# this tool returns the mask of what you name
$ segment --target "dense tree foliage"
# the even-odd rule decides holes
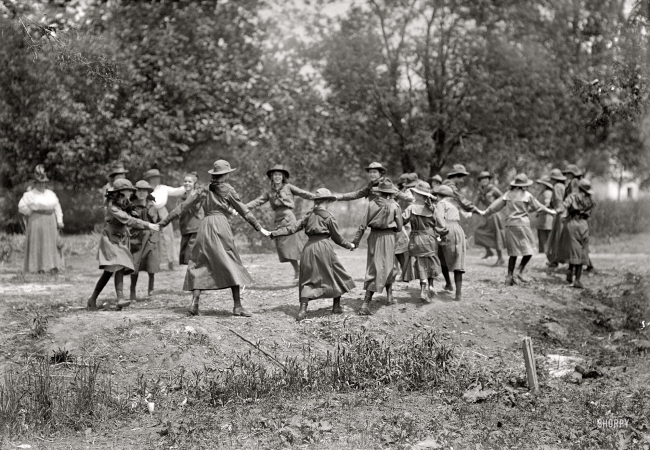
[[[213,160],[223,156],[239,167],[238,180],[243,197],[250,198],[267,186],[264,170],[278,161],[290,164],[296,183],[310,189],[323,185],[343,189],[358,184],[362,166],[373,159],[390,165],[392,175],[415,170],[424,178],[460,161],[473,170],[489,169],[503,176],[514,170],[525,170],[534,175],[567,162],[579,162],[592,173],[611,176],[620,181],[628,174],[648,179],[648,58],[648,1],[536,0],[527,3],[514,0],[356,0],[342,15],[326,16],[319,12],[329,1],[305,2],[292,9],[289,4],[260,0],[227,1],[165,0],[142,2],[120,0],[1,1],[0,8],[0,183],[13,204],[37,164],[44,163],[50,176],[64,187],[86,195],[105,183],[106,169],[117,160],[126,163],[134,179],[153,165],[177,180],[186,169],[204,172]]]

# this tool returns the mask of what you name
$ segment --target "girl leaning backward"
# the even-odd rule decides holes
[[[90,311],[98,309],[96,302],[99,295],[112,276],[114,275],[117,302],[109,302],[102,304],[99,308],[119,310],[131,304],[124,299],[123,288],[123,278],[125,274],[133,273],[135,269],[129,245],[129,228],[155,231],[159,231],[159,226],[133,217],[130,212],[132,207],[131,200],[132,194],[136,191],[131,182],[125,179],[117,179],[106,194],[105,226],[102,231],[98,250],[99,268],[103,270],[92,295],[88,300],[87,306]]]
[[[218,290],[230,288],[233,295],[234,304],[233,315],[249,317],[251,314],[242,307],[240,296],[240,286],[253,284],[253,279],[243,265],[235,244],[228,218],[232,208],[254,228],[269,237],[269,232],[263,229],[250,211],[240,200],[234,188],[226,182],[230,173],[234,171],[226,160],[217,160],[208,173],[213,176],[210,184],[196,189],[181,206],[182,212],[200,204],[206,214],[199,226],[195,243],[193,245],[184,283],[183,290],[192,291],[193,295],[192,305],[189,311],[189,315],[197,315],[201,290]]]
[[[300,308],[297,320],[300,321],[306,318],[308,302],[315,299],[328,298],[333,298],[332,314],[341,314],[343,310],[340,304],[341,295],[353,289],[355,285],[352,279],[345,271],[334,251],[332,241],[338,245],[350,250],[354,250],[355,246],[347,241],[341,236],[335,218],[327,209],[337,198],[326,189],[322,188],[316,191],[314,198],[315,206],[302,220],[293,222],[290,226],[281,227],[271,233],[272,238],[292,235],[303,229],[308,237],[308,241],[303,250],[300,262],[299,291]]]

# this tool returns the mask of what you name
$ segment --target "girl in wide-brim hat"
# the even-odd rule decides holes
[[[263,194],[245,205],[252,210],[268,202],[274,213],[274,229],[287,226],[296,221],[294,210],[296,206],[295,196],[308,200],[314,200],[314,194],[299,188],[288,182],[290,174],[288,169],[282,165],[276,165],[267,171],[267,175],[271,180],[270,187]],[[300,268],[299,263],[307,238],[304,232],[300,231],[290,235],[280,236],[274,239],[279,260],[282,263],[289,262],[294,270],[294,282],[298,282],[300,274]]]
[[[435,227],[436,233],[442,238],[439,244],[440,248],[438,252],[442,272],[446,282],[444,290],[452,292],[454,288],[451,283],[450,272],[454,273],[454,282],[456,291],[455,298],[458,302],[462,300],[462,294],[463,274],[465,271],[465,259],[467,248],[467,244],[465,234],[460,224],[460,213],[455,200],[456,196],[452,188],[446,185],[442,185],[435,188],[433,192],[439,199],[435,209],[434,216],[436,224]]]
[[[485,253],[482,259],[488,259],[494,256],[492,249],[496,251],[497,259],[494,265],[497,266],[504,264],[503,253],[505,245],[505,229],[502,216],[499,214],[495,214],[488,217],[483,217],[480,224],[476,229],[474,233],[474,246],[485,248]],[[479,184],[476,202],[477,208],[486,208],[503,194],[497,186],[491,183],[492,175],[487,171],[482,171],[478,177]]]
[[[534,238],[530,224],[529,213],[533,211],[542,211],[555,216],[555,211],[548,208],[540,203],[527,189],[532,183],[525,174],[519,173],[510,185],[509,191],[490,205],[485,211],[481,211],[481,215],[489,215],[504,209],[506,220],[505,242],[509,257],[508,272],[506,279],[506,285],[514,285],[519,281],[526,282],[530,281],[523,273],[534,252]],[[514,273],[517,259],[520,255],[522,258],[516,278]]]
[[[297,317],[298,321],[305,319],[307,314],[308,303],[313,300],[325,298],[333,298],[332,314],[339,314],[344,313],[340,303],[341,296],[355,287],[354,281],[347,273],[337,258],[332,242],[349,250],[354,250],[355,246],[343,238],[333,215],[327,209],[337,199],[329,190],[322,188],[315,191],[313,199],[316,205],[301,221],[295,221],[289,225],[281,227],[271,232],[271,237],[275,239],[295,234],[299,231],[304,230],[308,240],[302,251],[300,262],[299,284],[299,293],[300,309]]]
[[[233,315],[247,317],[251,315],[241,304],[241,285],[251,285],[253,280],[241,261],[228,219],[233,209],[254,228],[268,237],[269,232],[263,229],[248,208],[240,200],[234,188],[226,182],[230,173],[234,171],[226,160],[217,160],[209,172],[212,176],[211,184],[196,189],[183,203],[180,209],[184,211],[200,204],[206,214],[199,227],[184,281],[183,290],[192,291],[193,297],[189,315],[199,314],[199,304],[201,292],[207,290],[231,289],[234,303]]]
[[[130,305],[130,301],[125,300],[123,292],[123,275],[133,273],[135,269],[132,255],[129,246],[129,228],[144,230],[148,229],[154,232],[160,231],[158,225],[133,217],[129,212],[132,206],[130,200],[133,193],[137,190],[128,179],[117,179],[106,195],[106,202],[105,225],[101,235],[98,252],[99,268],[103,271],[87,304],[89,310],[98,310],[97,299],[103,289],[114,274],[117,302],[107,302],[99,306],[100,308],[113,309],[119,310]]]
[[[152,296],[155,285],[155,274],[160,271],[160,264],[158,244],[161,233],[149,230],[138,230],[131,232],[130,241],[130,249],[133,257],[134,267],[134,271],[131,275],[130,296],[130,300],[136,301],[136,290],[139,272],[144,271],[148,273],[148,296]],[[155,198],[151,195],[154,189],[146,180],[140,180],[135,185],[136,190],[135,197],[132,203],[131,214],[135,217],[149,223],[157,223],[160,219],[157,211],[154,206],[155,202]]]
[[[406,266],[402,273],[403,280],[407,282],[413,279],[419,279],[421,288],[420,299],[426,303],[430,303],[435,295],[433,288],[433,279],[441,273],[441,265],[437,255],[438,249],[434,214],[435,208],[432,202],[431,188],[428,183],[421,181],[411,189],[415,198],[415,202],[407,206],[402,214],[404,223],[411,226],[408,249],[410,271]]]
[[[377,187],[378,196],[369,202],[365,215],[353,242],[357,247],[367,228],[372,229],[368,238],[367,265],[364,286],[366,292],[364,301],[359,311],[360,315],[371,315],[369,306],[375,292],[380,293],[386,288],[388,304],[395,304],[392,287],[397,278],[398,270],[395,265],[395,253],[396,233],[401,232],[403,224],[401,207],[391,198],[397,191],[390,180],[385,179]]]
[[[579,188],[578,192],[570,193],[564,201],[563,206],[566,212],[566,216],[565,223],[560,240],[561,258],[570,265],[567,275],[567,282],[572,284],[574,288],[583,288],[581,278],[583,266],[589,267],[591,262],[589,252],[589,227],[588,220],[595,205],[592,196],[593,192],[591,188],[590,180],[582,179],[579,184]]]
[[[538,239],[538,253],[545,253],[546,251],[547,243],[552,230],[553,222],[553,216],[542,211],[538,211],[537,216],[536,224]],[[547,207],[551,208],[553,193],[553,187],[552,180],[544,179],[537,179],[536,183],[540,184],[543,188],[538,198],[541,204]]]

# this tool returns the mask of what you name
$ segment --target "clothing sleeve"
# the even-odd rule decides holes
[[[545,189],[542,195],[542,204],[547,207],[550,207],[553,194],[551,190]]]
[[[529,210],[538,211],[543,211],[547,213],[553,213],[553,211],[545,206],[531,194],[529,194]]]
[[[370,193],[371,187],[367,186],[359,190],[343,194],[335,194],[336,200],[339,201],[350,201],[354,200],[368,197]]]
[[[21,198],[19,202],[18,207],[20,213],[26,216],[29,216],[32,212],[31,206],[28,198],[29,194],[26,192]]]
[[[264,194],[246,204],[246,206],[249,210],[260,206],[269,201],[270,197],[269,198],[269,193],[267,190]]]
[[[307,221],[309,217],[309,214],[306,214],[301,220],[297,220],[288,225],[283,227],[279,227],[279,228],[271,232],[271,238],[283,236],[288,236],[296,233],[305,228]]]
[[[204,199],[206,194],[207,186],[197,190],[190,194],[186,200],[180,204],[180,211],[177,212],[175,217],[179,217],[181,213],[185,213],[196,204]],[[166,221],[164,219],[161,223],[161,227],[166,226],[173,218],[166,222],[164,226],[162,223]],[[177,208],[174,208],[168,217],[175,213]]]
[[[237,211],[241,217],[245,219],[256,231],[261,231],[261,226],[255,217],[249,209],[241,201],[238,195],[233,188],[227,197],[228,204]]]
[[[570,213],[576,209],[577,209],[575,203],[575,197],[573,194],[569,194],[565,200],[562,203],[563,208]]]
[[[503,195],[497,199],[485,210],[485,214],[488,215],[495,213],[501,210],[505,207],[506,204],[505,195]]]
[[[149,223],[140,219],[135,218],[126,212],[119,208],[114,205],[108,207],[109,214],[121,223],[129,227],[139,229],[149,229]]]
[[[62,226],[63,226],[63,214],[61,206],[58,198],[55,193],[52,193],[54,200],[55,200],[54,211],[57,223],[57,225]]]
[[[349,250],[352,248],[351,243],[346,240],[341,234],[338,227],[336,220],[332,215],[326,221],[330,235],[330,237],[336,244]]]
[[[352,243],[357,247],[365,232],[368,226],[369,214],[370,204],[368,204],[364,216]]]
[[[396,230],[397,232],[401,232],[403,227],[404,221],[403,223],[402,212],[401,207],[396,203],[394,203],[394,209],[395,207],[394,214],[394,218],[396,225]]]
[[[308,200],[313,200],[314,196],[316,195],[312,193],[299,188],[289,183],[289,187],[292,194]]]
[[[181,216],[183,205],[185,202],[181,203],[178,203],[175,207],[168,215],[168,216],[163,219],[158,223],[161,228],[163,228],[170,224],[174,219]],[[191,197],[190,195],[186,201],[190,199]]]
[[[469,200],[463,195],[458,187],[454,186],[452,189],[454,190],[455,198],[457,202],[461,209],[468,212],[477,212],[478,208]]]
[[[443,203],[439,203],[435,209],[434,213],[435,225],[435,231],[439,236],[443,237],[449,233],[449,231],[445,217],[445,211],[446,207]]]
[[[408,224],[410,221],[412,217],[412,209],[410,205],[402,212],[403,224]]]
[[[169,186],[165,186],[165,190],[167,191],[168,196],[173,197],[181,196],[182,195],[186,192],[184,187],[182,186],[176,188]]]
[[[491,199],[490,201],[492,202],[502,196],[503,196],[503,194],[498,187],[494,186],[490,191]]]
[[[395,199],[411,203],[415,200],[412,194],[408,191],[401,191],[395,195]]]

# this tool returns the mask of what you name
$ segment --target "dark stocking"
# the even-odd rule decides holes
[[[130,299],[135,301],[136,297],[136,288],[138,277],[138,273],[131,274],[130,295]]]
[[[113,273],[108,271],[104,271],[100,277],[96,285],[93,293],[93,297],[96,299],[99,294],[100,294],[110,279],[112,277]]]
[[[148,292],[150,296],[152,294],[150,293],[154,290],[154,286],[155,274],[153,273],[149,273],[148,288]]]
[[[582,273],[583,271],[583,267],[580,263],[579,265],[575,265],[575,280],[576,282],[580,282]]]
[[[522,272],[524,271],[525,267],[532,257],[532,255],[526,255],[524,256],[523,256],[519,267],[519,271]]]
[[[405,266],[406,262],[406,253],[402,253],[402,254],[395,255],[397,260],[399,264],[399,267],[402,268]]]
[[[462,298],[462,283],[463,273],[460,271],[454,271],[454,278],[456,289],[456,300],[460,301]]]
[[[516,265],[517,257],[515,256],[510,256],[508,262],[508,276],[511,277],[513,276]]]
[[[115,271],[114,281],[117,298],[119,299],[123,298],[123,287],[124,281],[123,283],[124,275],[124,270],[120,270],[116,272]]]
[[[240,287],[241,286],[232,286],[231,289],[233,297],[234,305],[235,308],[241,308]]]
[[[446,284],[444,289],[449,291],[452,290],[452,285],[450,277],[449,270],[447,266],[441,266],[442,271]]]

